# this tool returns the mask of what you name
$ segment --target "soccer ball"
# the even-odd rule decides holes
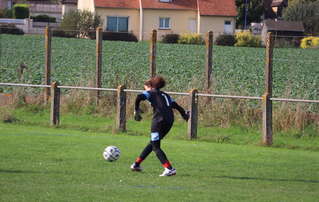
[[[108,148],[107,146],[103,152],[103,156],[105,160],[110,161],[110,162],[115,161],[119,159],[120,155],[121,151],[120,153],[119,147],[118,149],[116,146],[108,146]]]

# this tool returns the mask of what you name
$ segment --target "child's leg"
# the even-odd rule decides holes
[[[170,122],[172,123],[168,123],[164,121],[159,122],[153,121],[152,124],[151,143],[153,147],[153,150],[163,166],[164,167],[170,169],[173,167],[171,166],[170,162],[169,162],[165,153],[161,148],[161,141],[169,131],[174,123]]]
[[[152,145],[150,142],[144,149],[141,153],[139,157],[136,159],[135,163],[139,165],[141,162],[142,164],[142,161],[146,159],[148,155],[152,152]]]
[[[164,167],[170,169],[172,169],[172,167],[169,161],[168,160],[166,155],[162,149],[161,150],[160,143],[160,138],[159,140],[153,141],[151,142],[153,149],[153,150],[163,166]]]

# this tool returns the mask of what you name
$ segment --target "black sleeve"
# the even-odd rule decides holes
[[[172,108],[176,109],[176,111],[177,109],[183,118],[186,114],[185,110],[174,101],[172,103]]]
[[[139,110],[140,102],[146,100],[147,98],[144,94],[140,94],[136,97],[135,104],[135,111]]]

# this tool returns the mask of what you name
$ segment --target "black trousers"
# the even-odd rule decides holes
[[[144,149],[140,155],[140,158],[145,159],[146,159],[149,154],[153,151],[162,164],[167,163],[168,161],[167,157],[163,150],[161,148],[161,139],[162,139],[167,135],[171,128],[173,124],[173,121],[170,122],[166,121],[158,121],[154,120],[152,121],[151,132],[151,140]]]

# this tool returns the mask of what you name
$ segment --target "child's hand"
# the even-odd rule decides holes
[[[188,121],[190,116],[190,111],[186,111],[184,115],[182,116],[185,121]]]
[[[137,110],[135,110],[134,113],[134,119],[137,121],[141,121],[142,120],[142,116],[141,115],[142,111],[139,109]]]

